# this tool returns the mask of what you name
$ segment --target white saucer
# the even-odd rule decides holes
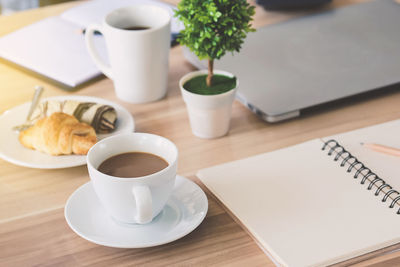
[[[15,107],[3,113],[0,117],[0,158],[17,165],[34,168],[47,169],[52,169],[72,167],[86,164],[86,155],[71,155],[53,156],[34,150],[26,148],[19,143],[18,138],[18,132],[12,130],[12,126],[23,124],[27,115],[31,103],[30,102]],[[113,102],[103,99],[94,97],[74,95],[68,96],[60,96],[47,98],[42,100],[43,101],[51,99],[56,100],[75,100],[85,102],[93,102],[110,105],[116,110],[118,118],[116,124],[116,128],[111,134],[102,134],[98,135],[98,140],[114,134],[130,132],[134,132],[134,120],[130,112],[123,107]]]
[[[126,248],[140,248],[160,245],[174,241],[188,234],[192,231],[202,222],[206,215],[208,208],[208,201],[206,195],[199,186],[190,180],[181,176],[177,176],[174,189],[170,199],[163,210],[151,223],[144,225],[123,225],[114,221],[111,217],[108,216],[99,202],[94,190],[91,182],[84,184],[73,193],[68,200],[65,207],[65,217],[68,224],[72,229],[76,233],[83,238],[97,244],[111,247]]]

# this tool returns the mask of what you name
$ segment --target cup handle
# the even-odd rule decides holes
[[[104,37],[104,34],[102,30],[102,26],[93,24],[87,27],[85,31],[85,40],[86,46],[91,57],[97,66],[108,78],[113,79],[112,70],[111,72],[111,67],[104,63],[104,62],[97,51],[97,50],[94,44],[93,38],[95,31],[96,31],[100,32]]]
[[[140,224],[142,224],[149,223],[152,219],[152,201],[151,192],[148,186],[144,185],[138,185],[140,186],[135,186],[132,188],[132,192],[134,196],[136,203],[137,211],[136,222]]]

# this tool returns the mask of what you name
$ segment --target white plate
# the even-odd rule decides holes
[[[90,181],[79,188],[69,197],[64,210],[66,221],[73,231],[83,238],[89,241],[97,244],[111,247],[126,248],[140,248],[160,245],[174,241],[190,233],[202,222],[206,215],[208,208],[208,201],[206,195],[199,186],[190,180],[181,176],[177,175],[174,190],[163,211],[148,224],[142,225],[123,225],[118,223],[108,216],[100,203]]]
[[[19,125],[24,123],[31,103],[29,102],[5,111],[0,117],[0,158],[17,165],[34,168],[47,169],[52,169],[72,167],[86,164],[86,155],[72,155],[52,156],[38,151],[25,148],[18,140],[18,132],[12,130],[13,126]],[[110,105],[114,107],[117,113],[118,118],[116,124],[116,128],[111,134],[98,134],[98,140],[108,136],[120,133],[130,132],[134,132],[134,120],[129,111],[116,103],[99,98],[86,96],[70,95],[72,96],[60,96],[43,99],[42,101],[49,100],[75,100],[83,102],[93,102]]]

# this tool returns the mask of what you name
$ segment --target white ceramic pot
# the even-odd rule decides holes
[[[190,92],[183,88],[183,84],[194,77],[201,75],[207,74],[208,70],[201,70],[193,72],[187,74],[180,79],[179,84],[184,101],[187,107],[191,128],[194,135],[203,138],[215,138],[223,136],[227,134],[229,130],[231,114],[231,109],[238,86],[238,81],[236,81],[236,87],[229,91],[221,94],[213,95],[201,95]],[[223,71],[214,70],[214,74],[218,74],[230,77],[234,77],[231,73]]]

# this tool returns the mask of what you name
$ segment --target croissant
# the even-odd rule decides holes
[[[19,137],[20,143],[26,147],[44,152],[51,155],[74,154],[86,155],[88,151],[97,141],[96,133],[93,128],[89,124],[79,122],[75,117],[64,113],[56,112],[49,116],[38,120],[32,127],[20,132]]]
[[[29,124],[33,124],[39,119],[49,116],[55,112],[62,112],[71,115],[75,117],[80,121],[91,125],[95,129],[96,133],[107,133],[112,132],[115,128],[117,117],[116,110],[112,106],[100,104],[89,102],[81,102],[73,100],[57,101],[59,100],[49,100],[41,103],[36,107],[30,119]]]

